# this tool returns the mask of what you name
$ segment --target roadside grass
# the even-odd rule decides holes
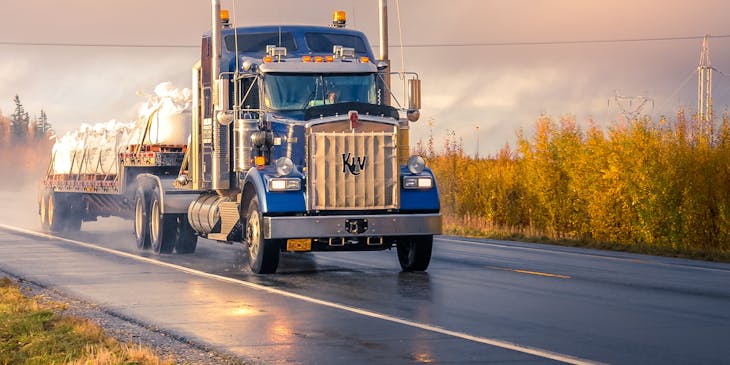
[[[567,238],[556,238],[538,230],[512,227],[496,226],[484,220],[471,217],[455,217],[445,213],[443,220],[443,234],[467,237],[518,241],[523,242],[585,248],[660,256],[682,258],[705,261],[730,263],[730,252],[720,251],[650,245],[642,242],[630,243],[608,242],[589,239]]]
[[[150,350],[137,345],[124,344],[106,335],[101,327],[85,319],[59,314],[66,308],[65,304],[45,301],[26,297],[12,280],[0,277],[0,365],[27,364],[31,365],[60,364],[80,365],[84,364],[107,365],[160,365],[175,364],[171,359],[160,359]]]

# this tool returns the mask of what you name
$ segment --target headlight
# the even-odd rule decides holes
[[[417,155],[414,155],[409,158],[407,165],[408,163],[408,168],[411,173],[416,175],[421,173],[424,170],[425,166],[425,161],[422,157]]]
[[[287,157],[281,157],[275,161],[275,165],[278,176],[288,176],[295,168],[295,166],[291,159]]]
[[[403,189],[431,189],[433,186],[433,180],[431,176],[403,176]]]
[[[271,178],[268,182],[268,189],[273,192],[278,191],[296,191],[301,190],[301,179],[297,178]]]

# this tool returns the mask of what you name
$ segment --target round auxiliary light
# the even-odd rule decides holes
[[[409,159],[407,163],[408,168],[411,173],[414,174],[419,174],[424,170],[425,166],[425,161],[421,156],[417,155],[412,155]]]
[[[287,157],[281,157],[275,161],[275,165],[278,176],[287,176],[293,172],[295,168],[293,161]]]
[[[407,119],[411,122],[417,122],[420,118],[420,111],[416,109],[411,109],[406,111]]]
[[[226,125],[224,126],[230,125],[234,118],[234,116],[232,112],[226,111],[218,111],[216,114],[216,120],[222,125]]]
[[[242,63],[241,67],[244,72],[249,72],[255,68],[255,64],[250,60],[246,60]]]

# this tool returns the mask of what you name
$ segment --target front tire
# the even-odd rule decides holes
[[[175,247],[176,235],[177,219],[176,215],[162,213],[160,190],[156,189],[152,193],[152,199],[150,205],[150,220],[149,233],[152,249],[157,254],[164,254],[171,253]]]
[[[415,236],[411,237],[405,237],[399,240],[397,244],[397,251],[399,262],[403,271],[425,271],[429,266],[432,250],[433,240],[433,236]]]
[[[276,272],[279,261],[280,244],[278,240],[264,239],[263,234],[263,223],[260,211],[257,197],[253,197],[250,203],[247,211],[246,228],[246,237],[248,245],[249,257],[249,264],[252,271],[257,274],[270,274]]]

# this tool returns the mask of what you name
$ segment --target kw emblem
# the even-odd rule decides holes
[[[365,166],[367,162],[367,156],[352,156],[349,152],[345,154],[343,152],[342,157],[343,167],[342,172],[345,173],[349,172],[354,175],[359,175],[363,171]]]

